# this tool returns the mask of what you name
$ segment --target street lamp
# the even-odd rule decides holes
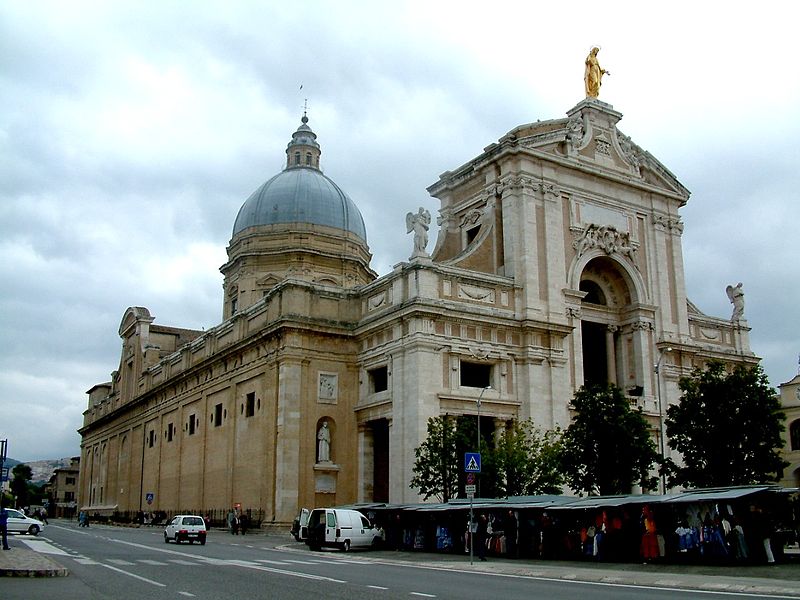
[[[491,385],[482,388],[477,401],[477,446],[476,451],[480,453],[481,444],[480,423],[480,413],[481,401],[482,397],[486,390],[491,389]],[[477,497],[480,497],[480,477],[478,477],[477,493]]]
[[[660,366],[666,352],[672,352],[672,347],[666,347],[663,352],[659,350],[659,357],[657,362],[654,366],[654,370],[657,378],[657,392],[659,419],[659,442],[660,452],[662,459],[662,463],[665,459],[665,445],[664,440],[665,436],[664,427],[664,419],[662,403],[662,399],[660,379]],[[666,493],[666,479],[662,465],[661,474],[662,495]]]

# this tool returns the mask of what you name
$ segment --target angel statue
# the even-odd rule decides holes
[[[734,307],[733,312],[731,317],[731,321],[737,321],[743,318],[744,308],[744,296],[743,285],[740,281],[736,286],[728,285],[726,288],[726,293]]]
[[[431,221],[431,216],[428,210],[420,207],[417,213],[408,212],[406,216],[407,233],[414,232],[414,252],[410,258],[425,257],[429,256],[426,250],[428,239],[428,231]]]

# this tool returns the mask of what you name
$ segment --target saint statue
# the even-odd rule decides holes
[[[428,257],[426,249],[428,241],[428,232],[431,221],[431,214],[421,206],[416,214],[411,212],[406,214],[407,233],[414,232],[414,251],[411,258],[422,257]]]
[[[737,321],[743,318],[744,308],[744,298],[743,285],[740,281],[736,286],[728,285],[726,288],[726,293],[734,307],[733,312],[731,317],[731,321]]]
[[[323,421],[317,435],[318,445],[318,462],[330,462],[330,442],[331,440],[330,431],[328,427],[327,421]]]
[[[592,98],[598,98],[602,76],[606,74],[610,75],[610,73],[600,67],[597,57],[600,47],[598,46],[593,46],[590,51],[585,61],[585,77],[584,75],[586,96]]]

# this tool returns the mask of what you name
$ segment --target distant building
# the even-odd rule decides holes
[[[707,316],[686,298],[680,210],[690,194],[665,166],[616,128],[622,115],[604,102],[586,98],[560,118],[517,126],[469,162],[443,174],[427,191],[440,202],[437,240],[428,255],[427,232],[431,219],[425,210],[407,215],[411,258],[380,278],[371,270],[365,225],[356,204],[320,169],[320,148],[305,116],[286,149],[286,168],[259,187],[242,206],[234,223],[223,272],[223,323],[203,332],[159,326],[145,307],[129,307],[120,323],[121,357],[110,381],[90,388],[82,435],[80,505],[93,512],[222,509],[237,504],[262,511],[266,521],[290,522],[299,508],[366,501],[417,502],[420,496],[410,487],[415,449],[425,439],[427,419],[441,415],[478,415],[488,441],[514,421],[531,418],[543,428],[569,425],[573,393],[584,384],[615,382],[644,412],[659,443],[661,415],[679,398],[678,379],[711,358],[750,366],[760,360],[750,351],[749,328],[740,311],[732,319]],[[369,147],[357,157],[369,177]]]
[[[784,436],[784,444],[782,456],[789,464],[784,471],[784,476],[780,483],[785,486],[792,487],[800,487],[800,373],[791,380],[778,386],[782,408],[786,416]]]
[[[56,517],[72,518],[76,513],[79,484],[80,466],[80,457],[72,457],[68,467],[62,467],[55,469],[49,483],[49,496],[52,500],[48,508],[49,516]]]

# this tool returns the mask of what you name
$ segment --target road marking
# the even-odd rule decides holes
[[[308,565],[317,564],[320,564],[314,561],[299,560],[287,559],[284,562],[286,563]]]
[[[123,570],[108,564],[97,563],[104,567],[114,571],[134,578],[153,585],[160,587],[167,587],[166,585],[140,576]]]
[[[20,541],[34,551],[44,554],[58,555],[65,556],[69,556],[69,553],[56,547],[42,539],[29,539],[19,538]]]
[[[254,562],[271,564],[278,565],[285,565],[288,563],[281,561],[277,561],[265,559],[256,559],[256,561]]]
[[[136,564],[133,562],[121,559],[108,559],[108,562],[121,566],[132,566]]]
[[[195,597],[195,595],[188,592],[181,591],[177,594],[189,597]]]
[[[436,596],[432,594],[429,594],[417,592],[410,592],[410,595],[415,596],[425,597],[432,598],[436,598]]]
[[[390,588],[386,587],[373,585],[370,585],[366,586],[372,589],[383,590],[387,590]]]
[[[199,562],[186,560],[178,559],[170,559],[166,562],[187,566],[200,566]]]
[[[96,561],[92,559],[88,558],[75,558],[76,562],[80,564],[88,565],[92,565],[101,564]]]

